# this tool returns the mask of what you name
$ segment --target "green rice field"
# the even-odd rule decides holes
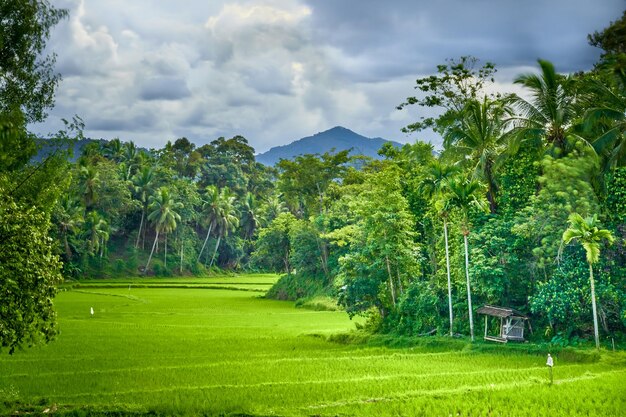
[[[347,332],[356,328],[344,312],[297,309],[289,302],[266,300],[261,297],[278,277],[270,275],[247,275],[236,277],[93,281],[67,287],[56,296],[60,333],[54,343],[0,356],[0,414],[43,413],[57,415],[217,415],[290,416],[626,416],[626,356],[621,352],[603,352],[598,358],[593,355],[555,355],[554,384],[550,385],[544,355],[518,352],[507,347],[482,350],[468,344],[458,349],[440,349],[433,343],[412,348],[391,348],[328,342],[328,336]]]

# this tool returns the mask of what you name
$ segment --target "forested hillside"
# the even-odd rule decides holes
[[[418,141],[398,149],[388,143],[380,149],[381,161],[349,156],[348,152],[302,155],[269,168],[255,161],[255,151],[244,137],[220,138],[197,148],[188,138],[179,138],[159,149],[141,150],[131,141],[114,140],[89,143],[73,163],[54,152],[42,162],[29,165],[3,156],[0,190],[12,198],[0,204],[0,213],[17,213],[34,204],[50,216],[40,219],[42,234],[50,220],[54,252],[60,258],[64,279],[79,280],[86,277],[201,275],[217,270],[275,271],[287,274],[284,297],[300,298],[319,292],[332,295],[349,315],[367,315],[370,330],[415,334],[431,332],[473,334],[474,311],[485,303],[512,307],[530,315],[536,337],[570,339],[578,337],[623,338],[626,327],[626,60],[624,38],[612,38],[610,29],[590,35],[590,42],[605,51],[595,68],[587,73],[561,74],[549,61],[539,60],[536,73],[519,75],[515,81],[526,94],[493,93],[495,65],[464,57],[441,64],[436,75],[418,79],[416,87],[421,93],[398,106],[435,107],[440,116],[422,119],[406,128],[409,133],[432,127],[444,139],[444,151],[435,157],[432,146]],[[23,121],[13,113],[2,120],[2,136],[19,143]],[[57,139],[66,143],[82,136],[80,121],[75,120]],[[30,148],[18,155],[22,160],[35,154]],[[57,270],[53,255],[45,254]],[[612,26],[625,24],[626,15]]]

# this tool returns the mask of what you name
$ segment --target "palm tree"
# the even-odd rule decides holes
[[[435,207],[439,204],[441,208],[439,211],[443,220],[445,247],[448,294],[449,307],[450,335],[453,336],[453,317],[452,296],[449,252],[447,223],[448,213],[447,202],[442,198],[448,181],[452,176],[458,172],[459,168],[453,165],[448,165],[442,164],[439,160],[435,160],[429,166],[427,172],[427,176],[420,186],[421,192],[432,199],[436,200]]]
[[[256,199],[252,193],[248,192],[245,197],[242,207],[241,214],[241,225],[244,237],[245,240],[252,239],[254,233],[259,225],[259,221],[257,217],[257,208]]]
[[[140,238],[142,234],[142,230],[144,229],[144,221],[147,210],[148,199],[153,190],[154,177],[154,172],[152,168],[148,166],[145,166],[133,176],[134,189],[142,205],[142,211],[139,229],[135,244],[135,248],[138,247]]]
[[[83,202],[86,209],[89,210],[92,208],[96,201],[97,197],[97,189],[100,183],[99,173],[96,166],[90,164],[85,166],[81,166],[80,171],[82,182],[82,190]]]
[[[469,211],[473,206],[483,210],[485,205],[484,196],[484,188],[482,184],[475,180],[465,180],[461,178],[455,178],[447,182],[447,188],[449,197],[448,202],[450,206],[459,209],[461,216],[461,228],[464,239],[465,257],[465,267],[468,303],[470,330],[471,340],[474,341],[473,311],[472,307],[471,290],[469,274],[468,236],[470,232],[469,225]]]
[[[593,274],[593,264],[599,260],[600,252],[600,243],[604,238],[611,243],[615,240],[609,230],[597,228],[597,214],[591,217],[583,218],[577,213],[571,213],[568,219],[570,226],[563,234],[562,240],[565,244],[569,244],[573,240],[579,240],[586,253],[586,258],[589,265],[589,275],[591,290],[592,307],[596,348],[599,348],[599,335],[597,313],[595,290],[595,284]]]
[[[601,125],[607,125],[600,135],[592,141],[592,145],[598,155],[602,155],[603,165],[602,163],[604,173],[612,168],[619,166],[626,166],[626,86],[619,86],[617,85],[609,86],[605,83],[598,80],[590,81],[591,86],[599,100],[600,104],[587,110],[585,117],[585,130],[589,131]]]
[[[130,141],[123,144],[122,151],[122,158],[127,169],[125,174],[125,178],[127,179],[131,178],[134,172],[138,168],[140,160],[139,152],[134,142]]]
[[[227,187],[221,190],[219,198],[219,212],[215,226],[216,233],[218,237],[213,255],[209,267],[212,267],[214,261],[222,238],[227,236],[230,230],[235,229],[239,224],[239,220],[236,214],[236,210],[234,205],[235,197]]]
[[[71,232],[76,232],[80,226],[84,223],[84,210],[79,201],[68,195],[61,198],[55,212],[60,231],[63,237],[65,252],[68,261],[72,258],[72,253],[69,242],[68,235]]]
[[[177,221],[181,220],[180,215],[175,211],[183,207],[182,203],[174,201],[169,191],[166,187],[162,187],[157,190],[156,194],[149,197],[149,209],[152,210],[148,216],[148,220],[152,222],[155,226],[155,238],[151,252],[144,271],[147,273],[148,268],[156,246],[160,232],[166,234],[176,229],[177,225]],[[167,254],[167,248],[165,245],[165,257]]]
[[[123,152],[123,146],[119,138],[115,138],[106,143],[102,147],[102,152],[104,156],[116,162],[120,162],[122,160]]]
[[[107,221],[96,211],[91,211],[86,215],[88,246],[88,251],[93,257],[99,250],[101,258],[104,251],[104,246],[108,240],[109,234],[109,227]]]
[[[552,63],[542,60],[537,61],[541,68],[541,74],[525,74],[518,77],[514,82],[523,86],[529,91],[532,97],[530,101],[515,95],[511,96],[510,101],[515,108],[521,113],[520,117],[510,119],[516,122],[515,135],[518,139],[525,139],[538,138],[544,141],[547,147],[558,152],[565,150],[567,143],[567,137],[574,134],[572,128],[576,118],[581,114],[577,100],[577,96],[574,90],[574,79],[557,74]]]
[[[199,262],[209,238],[212,230],[216,224],[220,209],[219,204],[220,193],[216,186],[206,186],[206,198],[203,202],[202,210],[204,215],[203,219],[208,228],[206,236],[198,256],[197,261]]]
[[[504,116],[512,116],[512,110],[499,100],[491,100],[486,97],[482,101],[474,100],[468,102],[460,114],[461,118],[460,123],[447,132],[444,139],[444,146],[446,154],[452,154],[460,161],[469,161],[473,164],[474,176],[484,181],[488,188],[487,196],[491,213],[495,213],[497,208],[496,197],[498,189],[494,172],[499,164],[503,161],[508,148],[507,144],[508,136],[506,132],[507,121]]]

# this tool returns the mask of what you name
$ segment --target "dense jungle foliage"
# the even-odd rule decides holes
[[[63,149],[82,136],[82,121],[76,117],[58,137],[58,150],[39,164],[25,163],[34,153],[34,139],[25,132],[26,118],[13,109],[2,113],[2,171],[0,213],[16,212],[35,203],[44,214],[41,219],[26,209],[15,222],[32,217],[43,233],[49,221],[53,246],[66,279],[138,275],[166,276],[204,274],[215,269],[285,272],[287,279],[281,298],[303,298],[320,292],[334,297],[349,315],[367,315],[369,329],[418,335],[435,329],[440,333],[473,333],[471,317],[478,306],[490,304],[513,307],[529,315],[537,338],[565,340],[592,336],[596,316],[602,340],[624,337],[626,320],[626,60],[623,32],[626,15],[588,40],[605,51],[593,71],[563,75],[548,61],[539,60],[537,72],[516,77],[525,94],[492,94],[496,65],[465,56],[438,66],[437,74],[416,80],[417,95],[398,105],[439,108],[439,117],[425,118],[405,128],[408,133],[432,128],[443,137],[443,151],[435,152],[432,145],[417,141],[398,149],[387,145],[380,150],[381,160],[349,157],[347,151],[317,155],[302,155],[269,168],[255,161],[255,152],[244,137],[220,138],[197,148],[188,138],[180,138],[159,149],[140,149],[131,141],[95,141],[84,148],[74,164],[66,161]],[[32,234],[35,242],[44,238],[17,225],[13,229]],[[564,231],[572,231],[571,244],[564,243]],[[44,254],[56,269],[55,256]]]

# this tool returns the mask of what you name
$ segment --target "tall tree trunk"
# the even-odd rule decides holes
[[[221,239],[221,235],[218,235],[218,239],[215,248],[214,253],[211,259],[211,261],[209,267],[210,268],[211,268],[213,264],[219,247]]]
[[[444,229],[445,251],[446,258],[447,276],[448,295],[449,309],[450,332],[450,336],[453,336],[453,309],[452,302],[451,279],[450,266],[449,251],[448,238],[447,223],[447,219],[444,218]]]
[[[488,161],[485,173],[488,188],[487,197],[489,203],[490,213],[495,214],[497,210],[496,193],[497,195],[497,186],[494,179],[493,180],[493,175],[492,171],[493,169],[491,161]]]
[[[471,341],[474,342],[474,335],[473,314],[471,295],[471,292],[469,276],[469,265],[468,246],[468,242],[467,235],[468,234],[464,233],[465,257],[465,265],[466,279],[467,289],[468,305],[469,315],[470,331]]]
[[[593,274],[592,264],[589,262],[589,271],[590,275],[589,276],[590,280],[591,292],[592,306],[593,316],[594,328],[594,332],[596,347],[598,350],[600,347],[599,336],[598,321],[596,301],[595,290],[595,284]]]
[[[180,261],[180,273],[182,276],[183,270],[183,255],[184,241],[185,240],[181,239],[181,244]]]
[[[63,237],[64,235],[64,240],[65,252],[68,259],[68,263],[70,260],[72,255],[71,248],[70,248],[67,236],[67,231],[65,231]]]
[[[142,208],[142,214],[140,223],[140,227],[138,232],[137,239],[135,244],[135,248],[138,248],[140,239],[142,232],[143,225],[145,212],[145,209]]]
[[[164,251],[164,268],[167,269],[167,236],[168,236],[166,232],[165,234]]]
[[[395,308],[396,304],[395,285],[394,285],[390,266],[390,262],[388,256],[386,255],[385,257],[388,274],[389,278],[389,282],[391,293],[393,305]]]
[[[152,257],[155,250],[158,239],[159,233],[157,229],[156,232],[155,238],[150,255],[145,268],[144,274],[147,274],[149,265]]]
[[[212,222],[209,226],[209,228],[207,234],[200,252],[198,256],[198,262],[200,262],[201,256],[208,241],[212,227]]]

